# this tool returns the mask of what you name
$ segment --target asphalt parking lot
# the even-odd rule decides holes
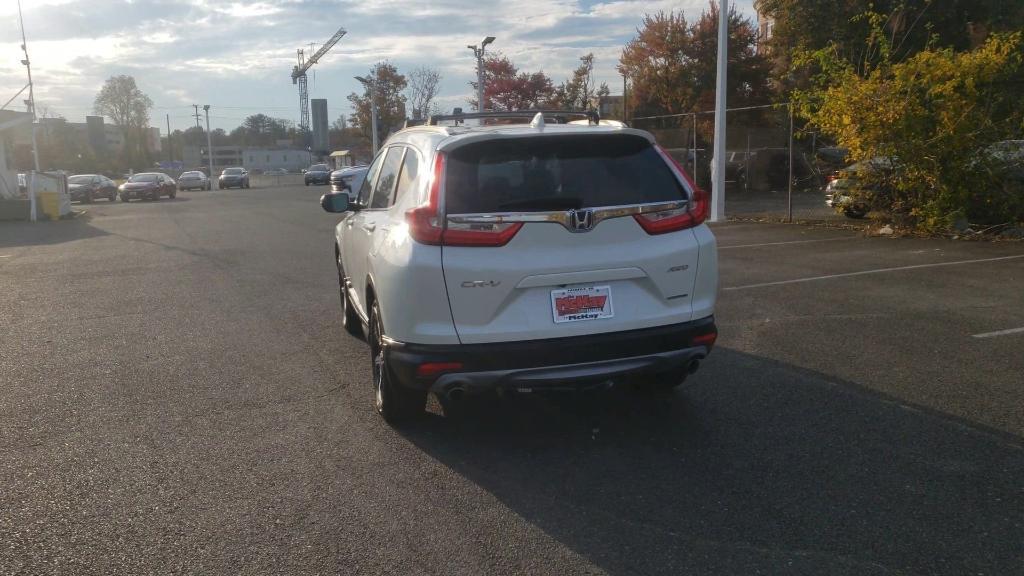
[[[1020,574],[1024,561],[1024,342],[1024,284],[1024,244],[860,237],[849,230],[749,223],[715,224],[720,250],[719,344],[700,371],[671,396],[645,396],[622,390],[577,396],[532,396],[484,406],[457,421],[434,416],[399,431],[389,428],[373,413],[366,346],[341,330],[330,240],[334,218],[318,209],[319,188],[297,187],[181,193],[176,200],[89,205],[87,217],[61,223],[0,223],[0,574],[906,574]]]

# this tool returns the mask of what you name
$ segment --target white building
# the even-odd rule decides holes
[[[311,153],[306,150],[283,148],[247,148],[241,151],[242,166],[251,172],[255,170],[267,171],[284,168],[290,172],[296,172],[311,165]]]

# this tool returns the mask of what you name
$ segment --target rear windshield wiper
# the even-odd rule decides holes
[[[498,208],[501,210],[511,210],[515,209],[522,210],[559,210],[578,209],[582,207],[583,203],[582,199],[573,197],[553,196],[548,197],[539,197],[520,200],[499,204]]]

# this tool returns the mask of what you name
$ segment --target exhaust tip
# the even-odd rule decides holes
[[[700,361],[699,359],[694,359],[689,362],[687,366],[687,373],[692,375],[699,369]]]
[[[462,387],[454,387],[448,391],[447,396],[448,400],[452,402],[460,402],[464,399],[465,391]]]

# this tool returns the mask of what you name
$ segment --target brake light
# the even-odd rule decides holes
[[[717,331],[716,331],[694,337],[692,340],[692,345],[701,345],[706,346],[709,348],[713,346],[717,338]]]
[[[427,204],[406,211],[406,218],[410,234],[414,240],[423,244],[434,245],[473,247],[497,247],[505,245],[516,235],[523,223],[445,223],[439,211],[439,200],[441,196],[446,164],[446,156],[439,152],[435,157],[434,166]]]
[[[634,215],[635,220],[649,234],[653,235],[662,234],[694,227],[705,221],[709,213],[710,205],[710,194],[697,187],[677,161],[656,144],[655,148],[662,157],[692,192],[688,207],[645,214]]]
[[[435,158],[427,203],[418,207],[406,211],[406,221],[409,227],[409,232],[413,239],[421,243],[431,245],[441,245],[444,229],[444,224],[439,213],[439,201],[446,163],[446,156],[438,151]]]
[[[431,362],[420,364],[417,368],[416,373],[416,377],[421,378],[427,378],[436,376],[442,373],[461,370],[464,365],[460,362]]]

